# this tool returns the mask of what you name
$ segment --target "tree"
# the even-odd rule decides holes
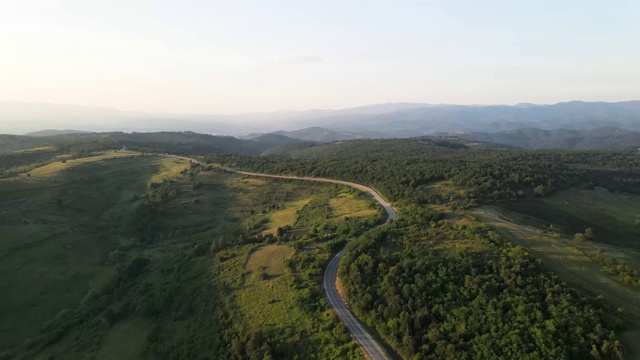
[[[544,186],[543,185],[539,185],[535,187],[533,191],[535,195],[542,197],[544,197],[546,194],[546,190]]]
[[[594,238],[593,230],[591,228],[587,228],[584,233],[584,237],[591,240]]]

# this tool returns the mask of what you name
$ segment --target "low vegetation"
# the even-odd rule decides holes
[[[525,202],[517,202],[507,205],[508,209],[530,216],[556,226],[568,236],[577,233],[581,233],[590,227],[592,234],[590,240],[606,244],[612,244],[631,248],[640,249],[639,233],[636,228],[636,220],[640,210],[640,196],[628,193],[618,193],[601,188],[579,189],[574,188],[562,191],[547,197],[539,199],[530,199]]]
[[[186,161],[159,156],[98,156],[79,159],[65,170],[47,171],[45,175],[1,180],[0,203],[0,229],[12,237],[3,236],[2,274],[21,274],[0,279],[9,296],[2,304],[2,357],[26,358],[48,356],[112,358],[277,358],[299,356],[303,358],[360,358],[359,351],[342,324],[328,308],[320,287],[323,267],[338,247],[380,222],[380,209],[350,214],[348,208],[359,209],[368,202],[349,190],[333,185],[248,178],[219,171],[206,171]],[[318,212],[309,201],[293,212],[292,220],[272,234],[247,225],[246,218],[263,216],[268,220],[280,210],[308,198],[316,203],[328,205],[334,197],[341,197],[339,204],[359,204],[340,207],[340,218],[328,223],[324,217],[304,216]],[[297,223],[304,223],[304,231],[298,230]]]
[[[72,134],[52,142],[12,139],[11,152],[0,155],[3,177],[0,181],[0,275],[0,286],[10,295],[0,305],[0,358],[72,357],[77,358],[245,359],[296,358],[302,359],[361,358],[362,354],[325,301],[321,287],[323,270],[332,255],[349,244],[339,272],[352,309],[403,358],[491,359],[495,358],[616,359],[624,357],[636,312],[637,244],[640,185],[640,161],[634,151],[522,151],[433,138],[347,141],[321,145],[287,146],[273,158],[226,154],[245,143],[188,133],[126,134]],[[337,178],[373,186],[398,207],[400,218],[381,228],[385,212],[365,194],[342,186],[281,179],[256,178],[229,173],[218,164],[261,172]],[[137,150],[199,155],[215,166],[203,167],[180,159],[108,152],[124,144]],[[255,155],[265,144],[243,150],[243,155]],[[612,299],[592,296],[606,290]]]

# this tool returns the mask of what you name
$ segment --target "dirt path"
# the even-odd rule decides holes
[[[511,222],[501,217],[498,208],[486,206],[473,209],[470,213],[483,222],[493,227],[504,237],[516,245],[522,246],[537,258],[541,259],[546,267],[557,274],[567,282],[596,296],[601,295],[612,305],[617,308],[623,308],[627,318],[632,317],[631,323],[640,324],[640,291],[631,288],[623,285],[610,275],[603,271],[600,266],[574,247],[570,240],[562,238],[558,239],[541,233],[539,229]],[[640,326],[619,334],[630,351],[627,358],[632,359],[640,359]]]

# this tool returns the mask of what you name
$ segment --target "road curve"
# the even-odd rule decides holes
[[[348,328],[359,344],[365,351],[371,360],[383,360],[390,359],[380,345],[362,325],[346,306],[339,295],[336,284],[339,263],[345,252],[344,249],[334,256],[325,270],[323,283],[326,292],[326,296],[331,306]],[[382,205],[387,213],[387,223],[391,220],[396,218],[397,214],[390,204],[381,197],[376,191],[369,187],[359,184],[338,180],[323,178],[303,177],[265,174],[226,169],[229,171],[244,175],[309,181],[324,182],[344,185],[356,188],[372,195],[374,199]]]
[[[387,213],[387,222],[396,218],[397,214],[390,204],[381,197],[376,191],[369,187],[360,184],[344,181],[326,178],[310,177],[303,177],[280,175],[265,174],[242,171],[226,168],[227,171],[245,175],[254,176],[274,178],[287,179],[321,182],[323,182],[344,185],[359,189],[368,193],[378,202],[382,205]]]
[[[380,345],[353,315],[341,298],[336,287],[338,267],[341,259],[346,251],[344,249],[337,254],[331,260],[325,271],[323,283],[326,292],[326,296],[331,306],[350,331],[358,343],[372,360],[383,360],[390,359]],[[227,171],[250,176],[310,181],[339,184],[352,187],[368,193],[378,202],[383,206],[387,214],[387,223],[391,220],[396,219],[397,215],[396,211],[392,208],[391,204],[384,200],[376,191],[369,187],[360,184],[344,181],[325,178],[303,177],[257,173],[236,170],[225,167]],[[186,160],[203,165],[201,162],[192,158],[172,155],[164,155],[164,156]]]

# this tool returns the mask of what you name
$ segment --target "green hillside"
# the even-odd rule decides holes
[[[241,154],[205,151],[209,143],[243,146],[231,140],[190,133],[114,134],[76,135],[29,150],[2,154],[5,178],[0,180],[0,224],[2,257],[0,285],[8,295],[1,308],[0,344],[5,358],[201,358],[361,358],[361,353],[338,318],[329,309],[321,286],[324,269],[331,256],[347,245],[340,273],[342,289],[352,309],[400,358],[617,358],[638,353],[635,337],[640,311],[635,305],[639,258],[624,249],[636,249],[636,224],[640,191],[640,161],[634,151],[524,151],[468,140],[435,137],[346,141],[310,146],[292,143],[274,150],[275,156],[247,156],[254,144]],[[369,197],[353,189],[328,184],[250,177],[227,172],[221,166],[274,174],[290,174],[341,179],[371,186],[392,202],[400,217],[381,229],[382,211]],[[167,152],[199,154],[202,145],[208,167],[161,155]],[[112,152],[114,145],[128,144],[126,148],[160,152]],[[582,231],[587,241],[573,244],[573,233]]]
[[[5,295],[0,310],[0,348],[4,357],[32,358],[44,355],[67,358],[92,357],[109,359],[128,357],[188,358],[195,356],[218,358],[272,355],[279,358],[295,354],[358,359],[358,352],[341,324],[328,310],[319,287],[323,266],[336,247],[377,223],[381,214],[368,198],[361,199],[354,191],[331,185],[254,179],[194,167],[186,161],[163,157],[123,154],[119,156],[97,156],[44,166],[49,170],[0,181],[0,231],[2,235],[0,287]],[[294,209],[290,220],[279,220],[278,214],[303,199],[313,199],[299,214]],[[284,250],[281,261],[258,254]],[[274,225],[277,229],[272,235],[264,232]],[[317,209],[329,209],[326,216]]]

